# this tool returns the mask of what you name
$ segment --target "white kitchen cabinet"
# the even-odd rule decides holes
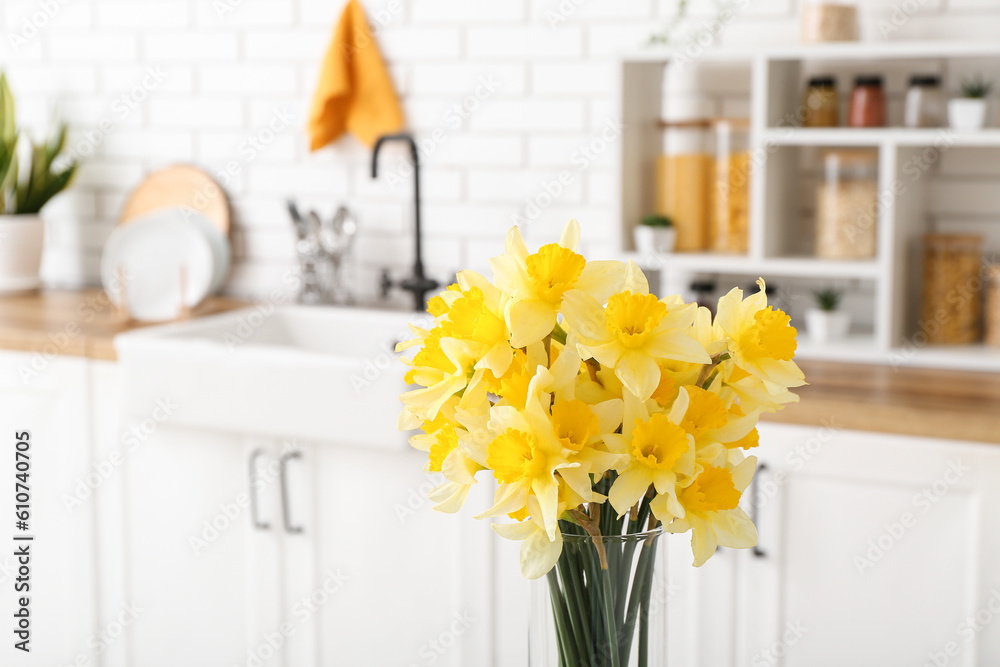
[[[88,397],[88,363],[85,359],[0,351],[0,494],[0,507],[5,508],[0,535],[3,545],[0,557],[0,613],[9,629],[0,650],[0,665],[70,665],[79,657],[95,659],[95,650],[87,641],[95,629],[95,537],[93,509],[87,501],[73,502],[71,495],[89,496],[88,479],[92,482],[91,425]],[[35,536],[30,544],[30,603],[32,636],[30,655],[13,649],[12,633],[15,608],[15,580],[18,576],[13,534]],[[27,532],[15,529],[15,433],[30,432],[30,475],[31,515]]]
[[[495,539],[487,523],[435,513],[424,496],[432,483],[422,471],[422,455],[402,447],[381,448],[265,441],[179,429],[166,422],[128,461],[127,522],[130,590],[145,612],[131,631],[130,663],[153,667],[180,664],[262,664],[292,667],[311,665],[490,665],[493,648],[490,540]],[[201,628],[179,646],[176,638],[190,628]],[[251,464],[260,483],[251,487]]]
[[[300,566],[308,566],[314,577],[311,583],[299,580],[288,601],[301,609],[309,598],[327,602],[315,606],[315,631],[319,636],[317,665],[441,665],[457,667],[491,664],[493,647],[491,544],[496,539],[486,522],[472,520],[475,507],[489,507],[482,497],[489,482],[474,490],[468,511],[456,517],[434,511],[424,495],[434,482],[421,471],[425,455],[409,449],[325,446],[321,444],[303,448],[302,458],[289,463],[290,487],[300,482],[313,485],[312,492],[299,493],[297,498],[309,500],[296,506],[296,495],[291,491],[290,521],[302,528],[301,549],[294,552]]]
[[[675,557],[670,567],[679,585],[671,626],[674,649],[690,665],[780,665],[791,667],[825,664],[849,664],[861,667],[891,664],[994,665],[1000,658],[1000,522],[1000,447],[848,431],[830,427],[802,427],[762,423],[760,458],[766,465],[757,478],[759,552],[723,550],[697,572]]]
[[[274,577],[261,578],[256,575],[274,555],[266,540],[259,540],[251,522],[248,493],[251,444],[229,435],[196,433],[153,420],[156,426],[129,456],[125,466],[125,544],[128,598],[142,609],[141,616],[130,629],[128,664],[157,665],[192,664],[245,664],[248,650],[264,633],[265,619],[258,616],[274,610],[274,599],[262,599]],[[140,424],[145,417],[129,415],[125,420]]]

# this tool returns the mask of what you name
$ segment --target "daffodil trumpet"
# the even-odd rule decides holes
[[[806,382],[795,362],[796,334],[788,315],[768,304],[762,279],[757,292],[747,296],[737,287],[720,299],[715,312],[675,296],[658,297],[634,262],[588,261],[577,252],[581,229],[570,220],[558,240],[531,252],[516,226],[507,233],[506,252],[492,259],[493,280],[472,271],[460,271],[457,281],[428,302],[433,325],[413,330],[414,338],[399,345],[410,387],[402,396],[401,430],[421,430],[409,439],[413,447],[427,453],[426,470],[445,479],[429,496],[439,511],[460,512],[472,486],[485,480],[494,487],[493,505],[479,512],[501,537],[521,541],[520,564],[525,578],[548,578],[560,664],[625,667],[649,654],[650,595],[657,577],[657,544],[670,533],[690,533],[694,566],[703,565],[719,546],[745,549],[756,544],[756,529],[740,504],[756,468],[757,418],[798,399],[791,390]]]

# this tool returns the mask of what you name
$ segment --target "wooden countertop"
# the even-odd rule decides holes
[[[774,414],[763,415],[765,421],[812,425],[832,424],[846,429],[994,443],[1000,444],[1000,374],[811,361],[801,361],[801,366],[810,384],[797,390],[802,400]],[[0,298],[0,349],[115,360],[113,337],[119,333],[149,325],[133,322],[119,323],[104,290],[92,289],[79,291],[49,291]],[[213,296],[193,311],[192,318],[245,307],[248,302]]]
[[[116,334],[152,325],[146,323],[118,321],[111,303],[105,292],[99,288],[77,291],[44,291],[20,295],[0,296],[0,349],[93,358],[91,359],[116,360],[113,339]],[[191,318],[232,310],[246,306],[248,302],[222,297],[210,297],[192,311]]]
[[[812,361],[803,361],[798,362],[810,384],[795,390],[800,396],[800,402],[773,414],[766,414],[761,420],[809,425],[833,424],[846,429],[1000,444],[1000,374],[963,371]]]

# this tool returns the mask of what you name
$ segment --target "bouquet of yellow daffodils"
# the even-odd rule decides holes
[[[797,335],[786,314],[767,305],[764,289],[745,298],[737,288],[719,300],[717,314],[675,296],[660,298],[650,293],[645,276],[633,262],[587,261],[576,252],[580,226],[571,220],[559,241],[530,253],[516,226],[507,233],[506,253],[491,260],[495,283],[472,271],[458,273],[458,282],[428,301],[433,328],[412,328],[416,337],[396,349],[419,348],[405,360],[407,382],[418,387],[403,394],[400,429],[423,429],[410,443],[428,454],[427,470],[442,473],[447,481],[430,494],[439,511],[457,512],[480,472],[487,471],[498,482],[494,505],[476,518],[509,517],[513,522],[493,524],[501,536],[522,541],[521,564],[525,577],[537,578],[553,568],[562,549],[561,519],[593,533],[605,516],[634,522],[647,507],[647,528],[661,524],[669,532],[691,532],[695,566],[703,564],[719,545],[743,549],[756,544],[756,530],[738,502],[754,474],[756,458],[744,454],[757,446],[757,416],[798,399],[788,389],[805,383],[793,359]]]

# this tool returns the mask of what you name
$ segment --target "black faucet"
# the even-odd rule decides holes
[[[378,155],[383,144],[388,141],[404,141],[409,144],[413,166],[414,181],[415,249],[413,271],[412,275],[396,283],[391,280],[387,271],[383,271],[381,286],[382,295],[387,296],[391,287],[396,286],[413,294],[415,311],[423,311],[426,307],[426,294],[440,287],[439,283],[425,275],[422,258],[421,206],[420,193],[420,171],[417,145],[412,135],[404,133],[379,136],[373,149],[372,160],[372,179],[376,178],[378,171]]]

